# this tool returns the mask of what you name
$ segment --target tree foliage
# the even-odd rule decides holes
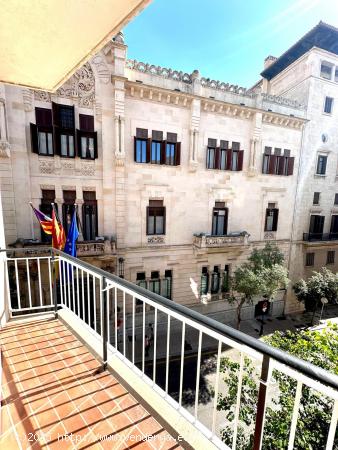
[[[279,289],[285,288],[288,282],[287,271],[283,264],[284,260],[284,256],[277,246],[269,243],[267,243],[263,249],[254,249],[247,261],[235,270],[231,283],[232,290],[239,295],[231,295],[229,299],[230,303],[236,303],[237,317],[237,327],[239,330],[241,319],[241,310],[245,303],[251,304],[255,296],[260,295],[269,300],[273,298]]]
[[[301,279],[294,284],[293,289],[297,298],[300,302],[304,302],[306,310],[311,311],[315,310],[323,296],[331,303],[335,301],[338,295],[338,276],[325,267],[323,267],[320,272],[314,271],[312,276],[306,280]]]
[[[338,325],[329,324],[324,330],[318,331],[309,330],[294,332],[276,332],[264,339],[267,343],[334,373],[338,375]],[[272,375],[276,383],[273,391],[269,390],[270,394],[268,400],[262,446],[263,450],[282,450],[287,449],[296,390],[296,381],[285,375],[275,370]],[[298,450],[317,450],[325,448],[332,413],[333,401],[320,394],[316,391],[303,385],[294,448]],[[241,406],[239,416],[240,420],[236,445],[236,450],[252,450],[253,434],[256,413],[256,407],[258,392],[258,380],[259,376],[251,360],[246,358],[244,362],[244,373],[241,394]],[[218,402],[218,410],[225,411],[226,425],[221,432],[223,441],[228,445],[232,445],[234,411],[235,411],[238,384],[239,364],[225,357],[221,363],[221,369],[227,389],[225,393],[219,395]],[[338,430],[335,441],[334,450],[338,450]]]

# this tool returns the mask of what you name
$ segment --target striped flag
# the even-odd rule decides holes
[[[55,211],[54,204],[52,204],[52,237],[53,247],[62,251],[64,247],[66,242],[66,237],[64,229],[62,225],[58,222]]]
[[[39,222],[41,227],[46,234],[51,235],[53,230],[53,223],[52,219],[37,209],[33,207],[32,203],[30,203],[31,206],[34,212],[36,217]]]

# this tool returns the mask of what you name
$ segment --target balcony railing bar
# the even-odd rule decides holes
[[[51,250],[51,260],[47,259],[48,265],[49,287],[51,279],[50,265],[53,260],[59,271],[60,295],[59,307],[66,309],[83,322],[88,329],[101,340],[104,369],[107,365],[108,351],[112,352],[123,361],[150,386],[171,404],[185,417],[214,442],[220,448],[230,448],[218,438],[216,429],[217,403],[220,386],[220,373],[222,353],[222,344],[240,352],[240,364],[234,423],[235,430],[232,439],[232,449],[236,446],[245,356],[250,356],[261,363],[261,377],[259,385],[254,441],[254,450],[261,450],[268,388],[273,381],[271,375],[274,369],[297,380],[297,386],[301,383],[331,398],[334,402],[326,445],[327,450],[332,450],[337,423],[338,377],[324,370],[269,346],[240,332],[133,284],[56,250]],[[212,408],[212,422],[210,430],[198,420],[198,413],[200,382],[200,365],[203,339],[204,335],[214,339],[218,345],[217,359],[216,363],[217,369],[214,390],[215,395]],[[190,328],[198,332],[197,367],[195,386],[195,401],[192,414],[187,410],[183,398],[183,385],[185,358],[185,340]],[[180,358],[178,398],[177,401],[169,391],[170,335],[171,319],[178,321],[180,329]],[[165,390],[158,384],[156,378],[156,367],[158,355],[158,322],[160,314],[167,318],[168,323],[165,358]],[[152,375],[145,372],[145,307],[154,312],[154,340],[152,364]],[[132,351],[128,358],[126,347],[126,295],[130,296],[132,303],[132,323],[131,327]],[[123,354],[120,350],[118,343],[117,302],[121,292],[123,296]],[[142,319],[142,338],[141,349],[136,347],[136,300],[143,302]],[[79,297],[79,271],[82,275],[81,286],[84,287],[84,276],[87,276],[87,302],[84,301],[84,289],[82,288],[83,309],[81,314],[79,303],[75,297],[75,286]],[[40,306],[24,309],[33,311],[36,309],[56,307],[55,281],[53,287],[54,292],[48,304],[43,305],[41,285],[39,286]],[[294,408],[292,419],[292,427],[297,427],[297,417],[300,406],[300,401]],[[22,301],[15,306],[10,302],[11,313],[24,311]],[[136,364],[136,349],[141,356],[141,371]],[[289,438],[289,449],[295,435],[295,431],[291,428]],[[114,320],[109,323],[110,311],[114,313]],[[13,292],[18,292],[18,287],[25,287],[17,284]],[[17,267],[18,263],[14,258],[10,258]],[[114,346],[110,340],[110,336],[114,336]],[[15,282],[20,279],[16,275]],[[12,292],[8,290],[10,298]]]
[[[290,431],[289,437],[288,450],[292,450],[293,449],[296,432],[297,423],[301,397],[302,393],[302,389],[303,385],[301,381],[297,381],[297,385],[295,398],[292,416]]]
[[[254,350],[254,355],[257,359],[257,352],[262,355],[266,354],[283,365],[288,366],[296,371],[335,389],[338,390],[338,376],[330,373],[301,359],[270,346],[241,332],[184,306],[173,302],[161,296],[107,272],[99,268],[92,266],[84,261],[80,260],[55,249],[50,249],[57,255],[65,260],[70,262],[75,266],[85,269],[99,277],[104,275],[109,283],[113,282],[119,288],[124,288],[126,293],[129,293],[132,297],[136,293],[138,298],[160,308],[169,310],[173,316],[177,315],[180,319],[190,319],[193,324],[198,323],[198,330],[202,325],[206,333],[215,333],[216,339],[220,336],[226,345],[230,342],[232,346],[236,346],[240,351],[244,348],[236,345],[241,344],[244,345],[246,352],[248,347]],[[22,249],[0,249],[0,252],[9,252],[22,251]],[[42,247],[39,251],[46,252],[46,247]],[[34,251],[39,250],[34,247]]]

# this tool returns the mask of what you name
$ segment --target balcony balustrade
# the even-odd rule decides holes
[[[202,234],[195,234],[193,238],[193,244],[198,248],[213,248],[222,247],[237,246],[248,245],[248,239],[250,235],[244,231],[242,232],[235,232],[225,235],[213,235],[201,233]]]
[[[338,240],[338,233],[303,233],[303,241],[329,241]]]
[[[150,405],[195,449],[204,448],[236,449],[242,424],[240,412],[242,399],[243,377],[254,378],[257,385],[256,412],[253,427],[244,429],[252,436],[253,450],[260,450],[266,432],[264,418],[267,407],[278,408],[279,389],[276,385],[276,372],[294,379],[295,395],[288,440],[286,447],[293,450],[299,419],[302,427],[307,427],[307,417],[303,414],[305,397],[304,392],[312,391],[325,400],[329,417],[325,424],[326,450],[333,450],[338,416],[338,376],[288,354],[186,307],[151,292],[60,251],[49,249],[49,256],[31,256],[27,248],[27,255],[17,257],[12,249],[8,251],[2,249],[0,264],[4,264],[8,298],[8,307],[11,319],[18,315],[34,318],[34,313],[50,311],[61,318],[70,327],[79,326],[88,331],[90,338],[82,340],[90,346],[89,340],[95,339],[95,351],[102,358],[103,370],[110,366],[110,361],[114,360],[114,366],[120,375],[128,372],[133,375],[134,390]],[[217,408],[219,395],[228,391],[222,373],[225,355],[238,362],[237,398],[231,419],[226,419],[224,413]],[[214,361],[208,369],[209,389],[205,388],[205,370],[206,349],[214,349]],[[228,238],[242,246],[247,238],[247,233],[236,236],[223,236],[225,246]],[[232,431],[231,442],[226,445],[222,440],[222,427],[229,425]],[[247,374],[244,362],[248,358],[253,361],[256,375]],[[215,237],[210,236],[196,237],[213,246]],[[145,347],[146,335],[151,337],[151,351]],[[176,413],[179,418],[170,424],[170,414]]]

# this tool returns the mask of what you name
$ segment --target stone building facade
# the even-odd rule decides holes
[[[325,95],[335,96],[335,81],[323,80],[318,73],[323,54],[330,63],[337,64],[337,56],[314,47],[272,78],[265,77],[250,90],[201,77],[198,71],[189,74],[127,59],[127,48],[120,34],[88,62],[61,88],[54,94],[6,85],[0,86],[0,177],[7,244],[26,245],[41,241],[41,232],[29,206],[30,201],[47,212],[51,201],[57,203],[60,219],[66,224],[76,202],[82,234],[78,246],[78,255],[108,270],[183,304],[219,318],[220,314],[231,320],[235,315],[226,301],[229,277],[236,267],[247,259],[253,248],[262,247],[268,241],[275,241],[283,251],[294,278],[308,272],[304,265],[309,247],[318,246],[323,253],[332,243],[303,240],[314,207],[330,213],[330,196],[325,183],[333,194],[337,163],[329,164],[327,177],[310,177],[309,170],[315,170],[314,153],[335,157],[334,115],[322,117],[318,110],[319,97]],[[275,315],[300,308],[291,296],[281,292],[270,310]],[[322,192],[320,206],[309,205],[314,188]],[[254,317],[254,306],[244,311],[244,318]],[[266,61],[266,71],[280,60],[271,58]],[[322,142],[324,133],[329,138]]]

